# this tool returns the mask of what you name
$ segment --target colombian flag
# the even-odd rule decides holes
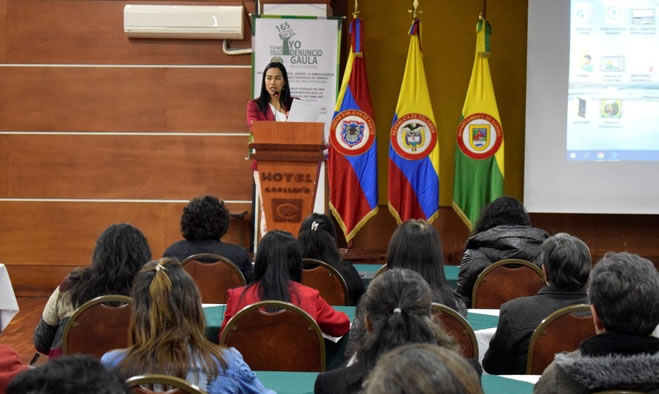
[[[330,130],[329,171],[330,209],[344,233],[346,241],[350,241],[369,219],[378,212],[377,162],[375,125],[373,119],[373,110],[369,90],[362,43],[363,31],[363,22],[357,18],[350,23],[351,47]]]
[[[503,133],[491,78],[488,59],[491,28],[488,22],[481,17],[477,24],[477,39],[475,59],[465,101],[462,112],[462,119],[457,131],[454,176],[453,200],[452,207],[471,230],[480,213],[482,207],[503,194],[504,174],[504,152]]]
[[[437,218],[439,207],[439,147],[434,116],[428,91],[420,41],[420,21],[415,18],[409,32],[411,36],[405,70],[394,117],[390,137],[388,186],[388,202],[389,210],[399,224],[409,219],[425,219],[430,222]]]

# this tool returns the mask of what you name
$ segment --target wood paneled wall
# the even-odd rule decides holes
[[[179,237],[179,215],[188,198],[209,193],[229,201],[232,212],[251,210],[251,171],[245,157],[248,138],[244,106],[250,95],[251,57],[223,55],[220,40],[163,40],[129,39],[123,34],[123,8],[125,4],[220,4],[245,6],[245,40],[232,42],[232,48],[251,47],[251,32],[247,12],[255,12],[255,1],[221,0],[194,1],[188,0],[131,1],[117,0],[0,0],[0,245],[0,261],[7,265],[17,292],[49,292],[73,266],[87,265],[97,236],[112,222],[130,222],[144,231],[156,256]],[[421,1],[424,60],[440,138],[441,154],[441,212],[435,224],[441,235],[448,264],[458,264],[468,232],[450,207],[455,135],[472,65],[475,45],[474,27],[482,2],[477,0],[453,2]],[[383,252],[396,225],[386,208],[386,183],[388,136],[409,43],[410,2],[361,1],[360,16],[365,22],[364,44],[378,136],[380,171],[380,212],[355,238],[352,247]],[[491,69],[506,139],[506,194],[522,198],[525,97],[527,0],[504,0],[488,4],[488,18],[493,25]],[[585,239],[596,258],[608,250],[628,250],[659,260],[659,223],[654,216],[624,215],[535,215],[534,224],[551,232],[566,231]],[[340,14],[352,14],[353,1],[339,0],[328,2]],[[233,223],[226,240],[240,243],[240,223]],[[243,243],[249,238],[242,227]]]
[[[252,47],[248,13],[255,11],[255,1],[218,0],[194,1],[0,0],[0,213],[0,262],[7,265],[17,293],[48,293],[73,266],[87,265],[97,237],[110,223],[129,222],[141,229],[149,240],[154,257],[159,257],[167,246],[180,238],[179,217],[185,202],[196,195],[212,194],[226,200],[232,212],[250,211],[252,184],[246,145],[248,138],[244,112],[251,88],[251,57],[223,55],[221,40],[163,40],[129,39],[123,34],[123,10],[125,3],[166,4],[245,5],[245,40],[231,42],[234,48]],[[247,244],[250,232],[240,221],[233,221],[226,241]]]

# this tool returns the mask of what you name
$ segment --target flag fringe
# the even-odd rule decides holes
[[[377,206],[366,214],[354,227],[348,234],[346,231],[346,227],[338,211],[330,201],[329,206],[330,211],[342,230],[345,236],[346,242],[350,242],[356,235],[365,225],[369,220],[379,212],[379,207]]]

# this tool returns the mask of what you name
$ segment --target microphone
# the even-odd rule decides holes
[[[279,93],[280,95],[279,91],[275,91],[273,94],[274,97],[279,97]]]

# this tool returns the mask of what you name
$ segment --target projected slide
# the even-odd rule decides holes
[[[570,7],[570,37],[569,76],[566,152],[568,161],[659,161],[659,35],[657,27],[659,0],[572,0]]]

